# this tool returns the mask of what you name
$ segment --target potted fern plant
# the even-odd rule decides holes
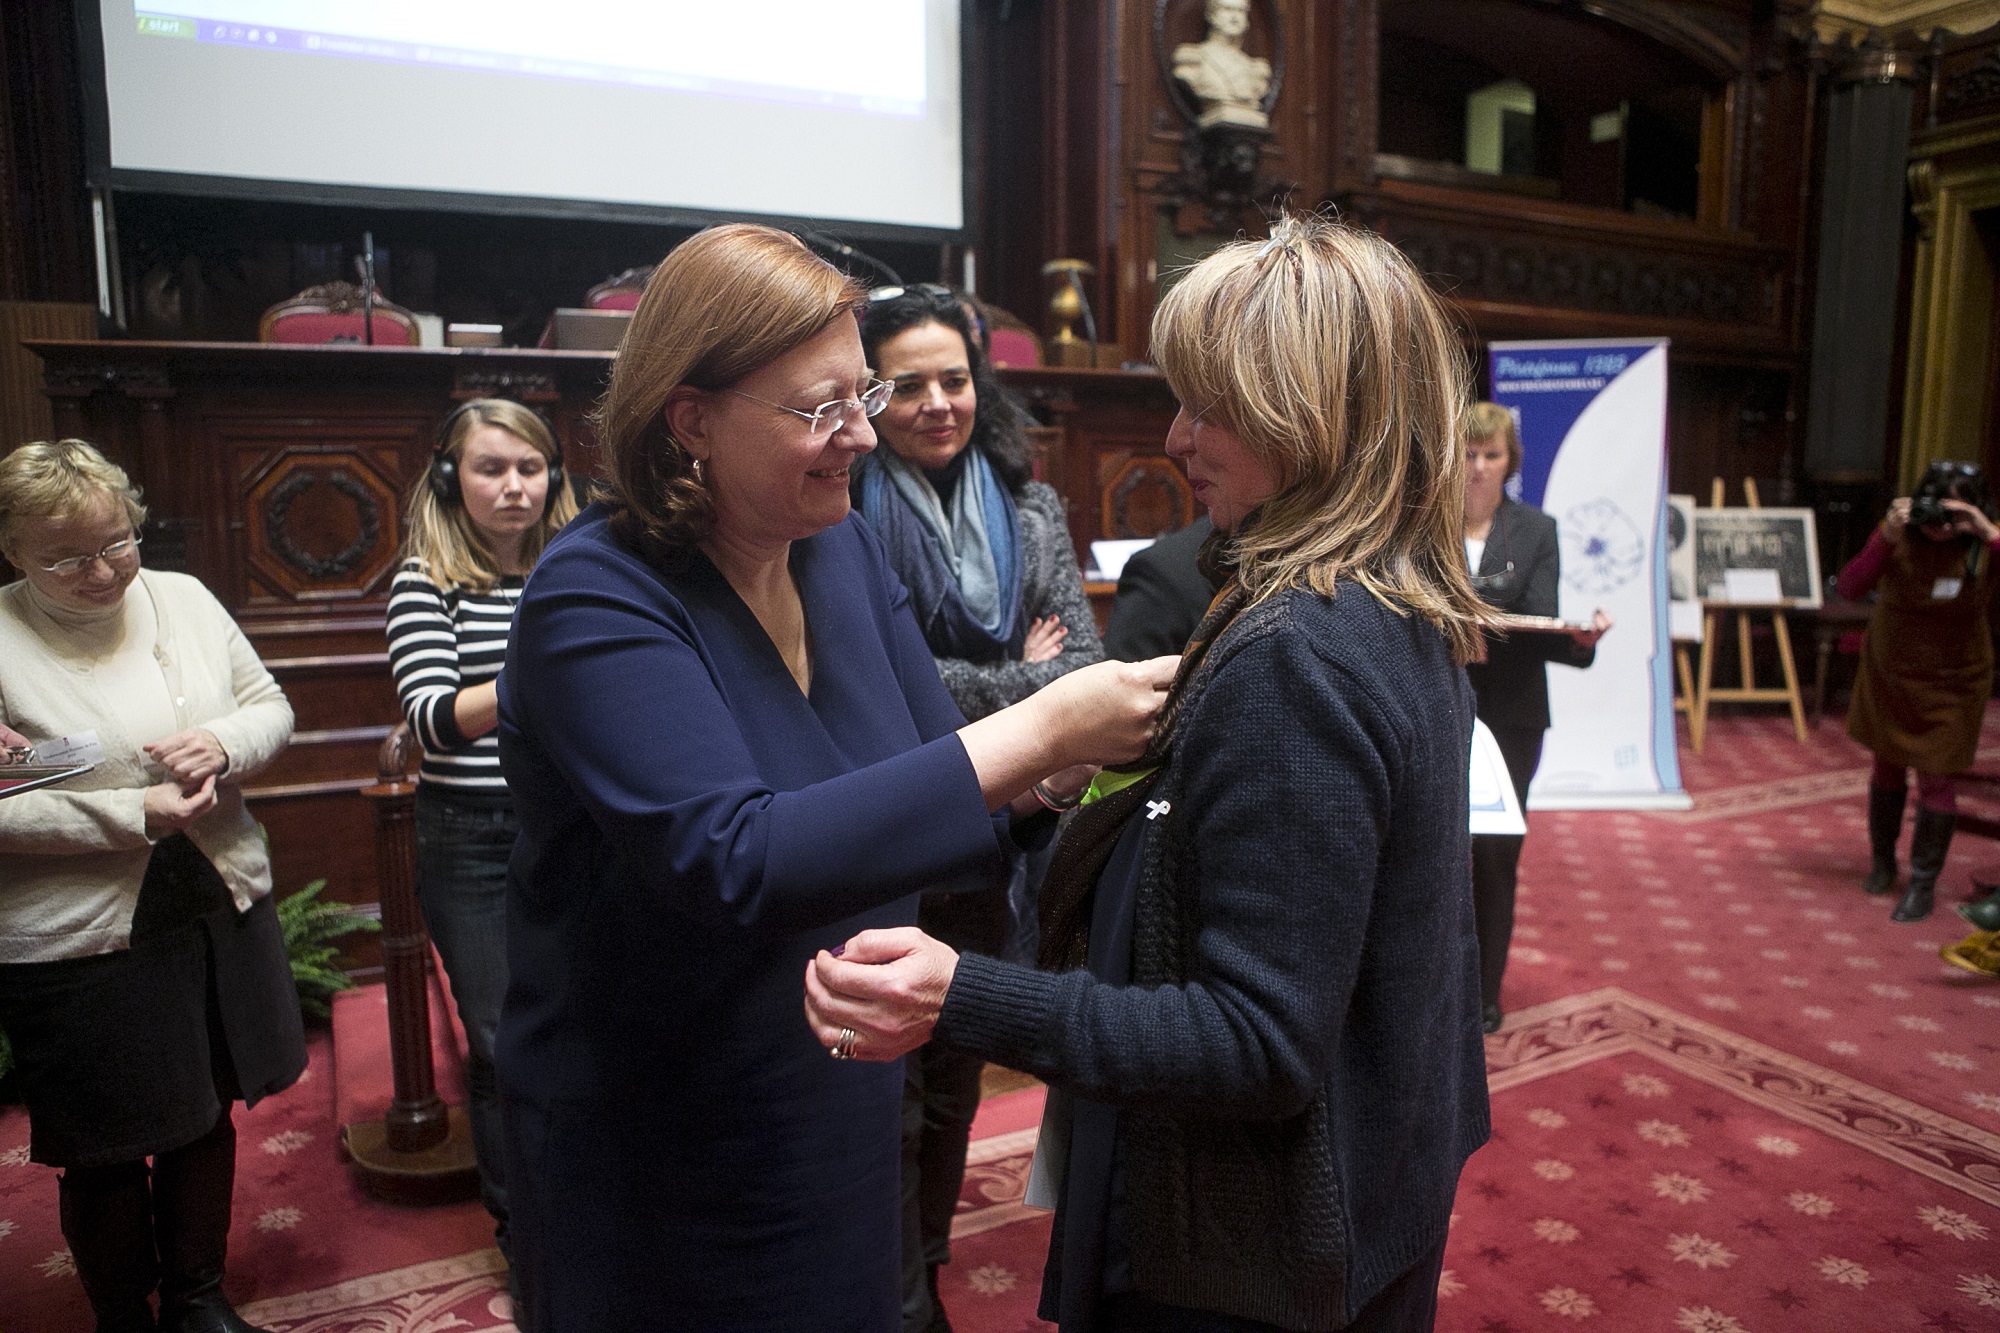
[[[352,987],[352,981],[338,965],[340,949],[335,941],[356,932],[379,932],[381,922],[345,903],[321,901],[318,896],[328,882],[321,877],[280,901],[276,909],[302,1011],[311,1018],[330,1018],[330,1000],[335,993]]]

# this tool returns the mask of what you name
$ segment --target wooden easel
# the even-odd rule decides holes
[[[1697,709],[1696,705],[1699,695],[1690,662],[1687,642],[1677,640],[1673,645],[1676,672],[1679,686],[1673,702],[1674,712],[1688,714],[1691,745],[1697,755],[1702,754],[1705,734],[1705,709]]]
[[[1723,610],[1704,606],[1705,630],[1700,657],[1699,681],[1690,712],[1690,731],[1698,754],[1705,729],[1708,706],[1713,701],[1736,702],[1787,702],[1790,708],[1797,738],[1802,744],[1807,738],[1805,712],[1785,615],[1784,603],[1767,609],[1738,609],[1735,613],[1739,648],[1741,685],[1737,687],[1713,687],[1712,682],[1713,659]],[[1751,615],[1770,614],[1784,681],[1783,687],[1759,687],[1756,682],[1752,650]],[[1761,507],[1754,479],[1743,479],[1746,506],[1753,509]],[[1720,509],[1726,491],[1722,478],[1713,478],[1711,504]]]

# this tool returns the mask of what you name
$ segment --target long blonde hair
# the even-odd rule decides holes
[[[425,475],[415,487],[407,507],[404,557],[416,561],[429,581],[444,589],[459,588],[475,592],[490,592],[503,574],[461,500],[452,504],[439,500]],[[495,426],[534,448],[552,468],[560,463],[557,443],[542,417],[524,405],[505,399],[473,399],[458,409],[436,453],[461,465],[466,441],[481,426]],[[552,478],[541,519],[523,535],[520,554],[523,564],[531,568],[555,533],[579,511],[567,479]]]
[[[1186,411],[1226,427],[1281,478],[1279,488],[1234,540],[1237,576],[1254,601],[1297,587],[1332,596],[1339,580],[1351,580],[1398,612],[1413,611],[1436,624],[1461,662],[1471,659],[1489,613],[1472,587],[1462,551],[1465,467],[1460,429],[1469,380],[1463,352],[1442,304],[1400,252],[1376,235],[1320,217],[1285,217],[1273,225],[1268,241],[1241,241],[1223,247],[1194,266],[1163,298],[1151,328],[1153,353]]]
[[[809,341],[843,315],[851,316],[866,299],[855,281],[822,260],[789,233],[753,224],[724,224],[700,233],[677,246],[652,273],[625,337],[596,419],[604,476],[599,493],[611,503],[613,531],[656,563],[669,563],[692,551],[713,530],[714,505],[687,452],[668,432],[663,411],[670,393],[682,385],[710,391],[726,388],[764,365]]]

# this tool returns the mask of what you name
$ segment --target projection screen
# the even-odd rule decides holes
[[[750,215],[863,224],[885,231],[957,232],[964,225],[959,0],[165,0],[137,7],[129,0],[89,0],[101,25],[102,101],[95,107],[96,183],[117,187],[465,207],[495,203],[519,212],[580,212],[574,205],[602,205],[601,215]]]

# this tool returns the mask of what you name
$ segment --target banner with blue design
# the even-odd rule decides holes
[[[1553,664],[1547,668],[1552,721],[1530,796],[1530,809],[1688,808],[1677,760],[1667,588],[1667,339],[1596,339],[1492,343],[1488,354],[1492,399],[1511,411],[1519,425],[1523,466],[1508,488],[1515,499],[1540,508],[1558,522],[1561,564],[1560,617],[1585,622],[1600,608],[1615,622],[1586,671]]]

